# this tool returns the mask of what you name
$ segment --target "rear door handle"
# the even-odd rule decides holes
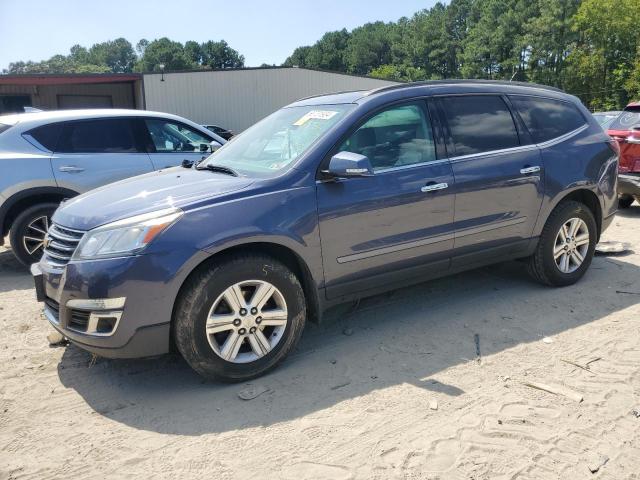
[[[421,188],[421,192],[425,193],[434,191],[441,190],[448,188],[448,183],[437,183],[435,184],[428,184]]]
[[[540,172],[541,168],[538,166],[533,166],[529,167],[526,167],[521,169],[520,172],[521,174],[526,175],[528,174]]]
[[[72,166],[63,166],[59,167],[59,171],[69,173],[77,173],[82,172],[85,170],[84,168],[71,165]]]

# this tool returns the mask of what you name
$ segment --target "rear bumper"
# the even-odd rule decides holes
[[[640,196],[640,173],[636,174],[618,174],[618,194],[626,194],[636,196]]]

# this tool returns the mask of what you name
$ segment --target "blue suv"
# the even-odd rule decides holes
[[[49,322],[75,345],[104,357],[140,357],[162,354],[176,348],[196,371],[207,377],[236,382],[260,375],[277,365],[297,343],[307,320],[317,321],[328,306],[428,279],[510,259],[522,259],[535,279],[547,285],[566,286],[578,281],[589,267],[600,233],[611,223],[617,204],[618,148],[578,100],[558,90],[535,85],[474,81],[439,81],[305,98],[272,114],[232,140],[199,164],[176,167],[124,180],[67,200],[53,215],[42,260],[32,266],[38,296]]]

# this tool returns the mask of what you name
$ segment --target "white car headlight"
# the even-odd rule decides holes
[[[89,231],[84,235],[73,256],[74,260],[102,258],[135,254],[146,247],[154,238],[177,220],[184,213],[175,207],[132,217],[107,224]]]

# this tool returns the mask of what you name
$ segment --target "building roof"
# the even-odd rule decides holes
[[[98,73],[96,74],[20,74],[0,75],[0,85],[50,85],[73,84],[102,83],[109,83],[128,82],[142,79],[142,74],[136,73]]]

